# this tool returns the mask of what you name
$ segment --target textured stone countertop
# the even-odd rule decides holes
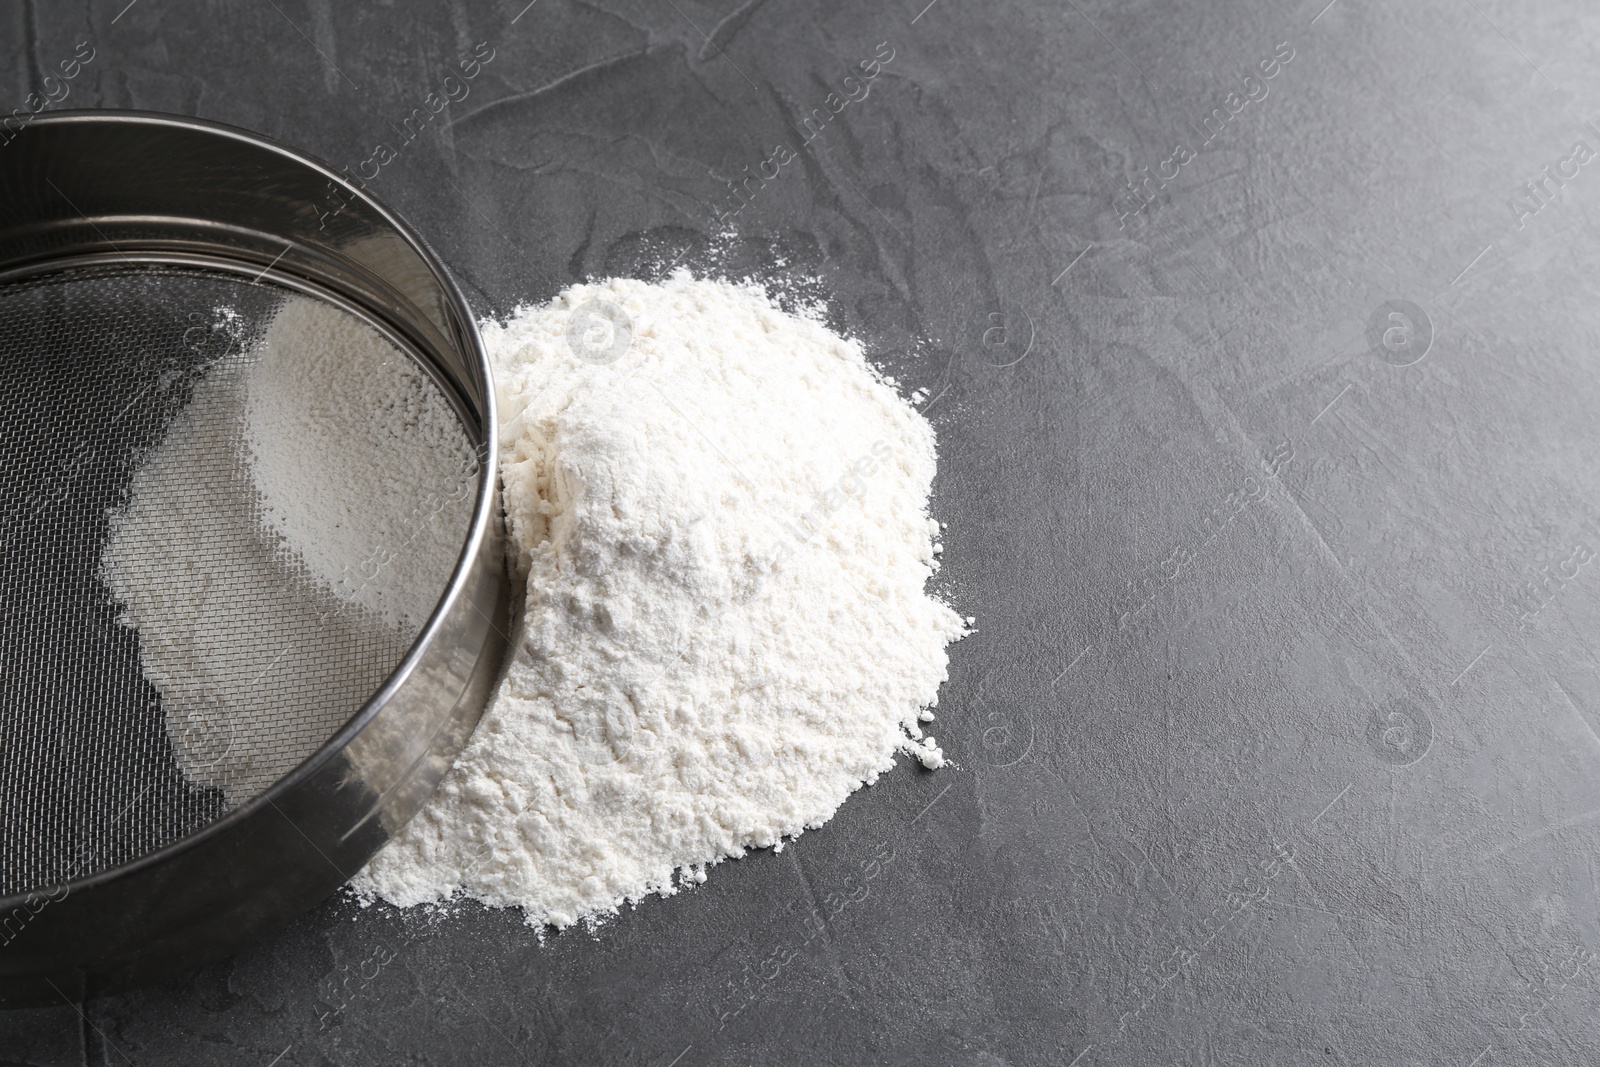
[[[0,1015],[0,1064],[496,1064],[1371,1065],[1592,1064],[1599,1060],[1600,566],[1597,232],[1600,210],[1600,9],[1581,3],[1178,0],[1169,3],[778,0],[141,1],[0,8],[0,111],[15,106],[82,41],[95,50],[64,103],[188,113],[261,131],[341,166],[362,167],[464,55],[492,48],[469,93],[381,165],[372,188],[435,244],[482,314],[501,314],[585,276],[657,277],[674,264],[810,287],[907,389],[925,389],[942,456],[934,511],[949,527],[939,588],[980,626],[954,649],[936,734],[956,766],[929,773],[907,762],[789,847],[716,867],[705,886],[542,941],[513,914],[468,906],[442,922],[337,898],[243,952],[166,986]],[[747,201],[729,188],[767,167]]]

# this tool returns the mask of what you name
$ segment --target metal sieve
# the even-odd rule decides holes
[[[331,894],[413,815],[440,780],[480,717],[504,656],[511,598],[501,550],[493,398],[487,361],[468,306],[437,257],[400,220],[329,168],[263,138],[216,124],[144,112],[59,112],[0,133],[0,986],[5,1002],[81,996],[173,974],[231,951]],[[305,441],[328,431],[327,410],[365,412],[370,397],[375,439],[411,440],[417,409],[449,413],[433,432],[467,463],[421,477],[353,447],[271,456],[272,412],[305,410]],[[265,472],[294,477],[293,504],[354,546],[336,572],[324,563],[330,552],[283,526]],[[309,306],[329,337],[356,338],[331,361],[338,385],[299,371],[298,337],[280,325]],[[385,614],[382,591],[421,609]],[[380,402],[399,388],[407,402]]]

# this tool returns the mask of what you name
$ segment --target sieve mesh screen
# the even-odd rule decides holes
[[[0,896],[55,885],[140,857],[190,834],[253,797],[312,754],[367,701],[410,648],[424,619],[386,614],[315,574],[269,522],[252,474],[241,383],[257,361],[281,357],[261,339],[287,303],[309,299],[275,284],[191,269],[122,266],[74,270],[0,286]],[[458,491],[477,471],[463,466],[408,490],[435,503],[420,519],[454,531],[459,546],[470,526],[471,494]],[[429,541],[401,538],[383,556],[435,600],[447,585],[455,558],[426,553]],[[402,351],[379,340],[387,354],[360,375],[375,396],[402,379],[414,389],[418,369]],[[333,492],[309,471],[306,492]],[[329,461],[373,465],[370,452]],[[390,531],[415,516],[385,516]],[[353,471],[379,485],[388,473]],[[394,493],[373,498],[395,508]]]

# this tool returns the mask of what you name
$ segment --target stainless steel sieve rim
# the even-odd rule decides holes
[[[470,525],[445,588],[415,640],[385,681],[332,737],[257,797],[183,837],[104,870],[0,899],[0,915],[48,891],[64,901],[39,912],[40,947],[64,951],[65,980],[119,985],[183,967],[237,947],[243,935],[217,922],[170,952],[140,944],[126,917],[116,915],[115,888],[129,882],[159,911],[159,888],[221,856],[246,855],[289,838],[268,814],[274,810],[342,877],[286,872],[281,893],[248,902],[252,929],[264,929],[300,911],[351,874],[328,856],[360,863],[415,812],[453,760],[480,715],[508,642],[510,582],[503,565],[498,494],[498,422],[490,365],[469,304],[442,261],[410,225],[331,167],[269,138],[204,120],[146,112],[86,110],[41,115],[0,150],[0,209],[0,282],[56,272],[87,259],[199,267],[271,280],[355,308],[447,381],[464,414],[474,415],[479,478]],[[403,758],[361,778],[347,755],[386,711],[399,726],[416,726]],[[15,979],[35,977],[56,966],[38,957],[18,970],[17,955],[0,954],[0,999],[30,995]],[[332,227],[311,228],[323,186],[345,203]],[[103,169],[86,146],[102,149],[136,173],[125,188]],[[249,226],[206,212],[224,201],[260,213]],[[242,875],[217,878],[216,894],[239,893]],[[197,190],[184,185],[198,173],[226,188]],[[69,214],[36,184],[41,177],[72,206]],[[141,203],[138,173],[158,179]],[[110,932],[111,949],[93,943],[97,925]],[[163,919],[182,919],[181,906],[168,902]]]
[[[471,525],[445,591],[404,657],[382,686],[328,742],[261,794],[201,829],[135,859],[60,886],[40,887],[71,891],[107,882],[196,846],[274,802],[344,749],[378,714],[415,669],[425,649],[437,635],[451,606],[462,596],[471,566],[497,514],[498,448],[498,419],[489,360],[475,324],[468,334],[472,357],[485,385],[482,402],[483,440],[478,444],[479,482]],[[195,129],[273,150],[288,160],[318,172],[365,200],[395,232],[406,238],[435,273],[439,286],[466,323],[475,323],[471,308],[440,258],[420,234],[374,198],[350,184],[327,164],[264,136],[219,123],[151,112],[77,109],[51,113],[34,120],[35,127],[102,121],[113,115],[118,121]],[[257,273],[224,258],[172,255],[166,257],[114,254],[124,260],[153,264],[190,265],[270,278],[295,289],[327,299],[328,294],[313,289],[298,278],[281,276],[274,266]],[[44,272],[25,267],[0,273],[0,284]],[[47,270],[70,269],[74,264],[58,260],[36,265]],[[0,898],[0,914],[24,897]]]

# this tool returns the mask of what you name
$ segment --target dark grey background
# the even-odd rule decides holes
[[[1596,863],[1600,855],[1600,582],[1595,423],[1600,166],[1571,163],[1575,141],[1600,151],[1600,13],[1590,4],[1462,0],[1019,4],[913,0],[579,0],[415,2],[100,0],[72,7],[33,1],[0,11],[0,111],[16,106],[83,40],[96,49],[64,105],[154,108],[236,123],[354,168],[481,41],[495,50],[469,92],[383,170],[372,186],[437,246],[483,313],[502,313],[584,276],[657,276],[673,262],[813,289],[906,387],[925,387],[942,454],[935,513],[950,526],[940,588],[981,626],[955,648],[936,733],[957,765],[933,774],[904,766],[787,848],[718,867],[704,887],[541,942],[513,913],[467,907],[443,920],[335,899],[247,952],[165,987],[0,1016],[0,1062],[32,1064],[1122,1064],[1593,1064],[1600,1056]],[[809,145],[793,128],[885,41],[895,58]],[[719,236],[711,209],[781,141],[800,151]],[[1124,191],[1182,144],[1195,155],[1135,214]],[[1576,175],[1515,207],[1546,166]],[[1280,45],[1294,57],[1259,80]]]

